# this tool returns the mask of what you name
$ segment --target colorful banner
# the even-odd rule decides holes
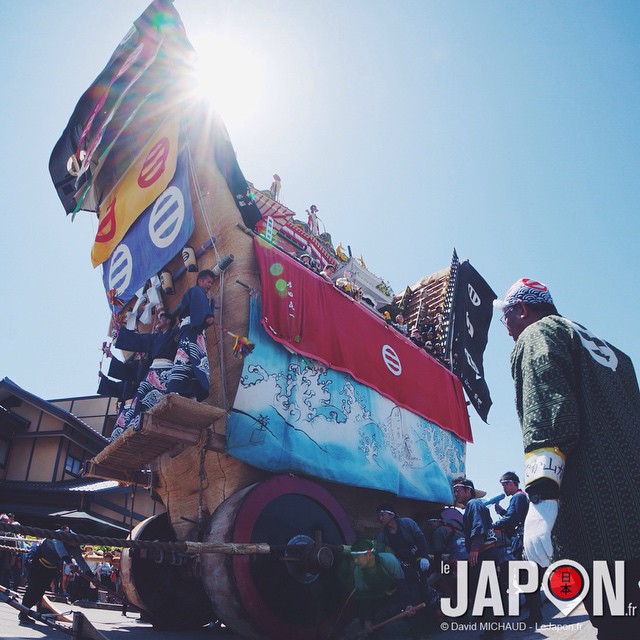
[[[493,301],[498,296],[469,262],[465,260],[458,267],[454,300],[454,331],[451,349],[454,373],[459,377],[470,401],[483,421],[487,422],[487,418],[492,402],[484,375],[483,356],[488,340],[488,332],[493,313]]]
[[[141,287],[182,249],[193,232],[194,220],[189,186],[188,155],[186,150],[179,155],[174,176],[167,187],[138,218],[118,245],[111,256],[103,265],[103,280],[105,291],[116,290],[116,297],[123,304],[129,301]],[[112,310],[118,310],[122,307],[114,306]]]
[[[311,357],[334,369],[347,372],[354,378],[406,409],[471,442],[472,434],[463,391],[459,380],[448,370],[405,337],[386,324],[382,318],[362,304],[351,298],[280,250],[257,238],[254,245],[260,268],[263,300],[263,325],[272,337],[301,355]]]
[[[262,310],[258,298],[252,296],[249,338],[255,345],[254,351],[245,357],[242,377],[226,429],[228,454],[253,466],[277,473],[286,472],[302,473],[339,483],[390,492],[398,496],[451,504],[451,479],[464,473],[466,446],[462,439],[398,405],[345,373],[332,369],[290,351],[270,338],[261,325]],[[323,317],[316,306],[310,313]]]
[[[81,97],[50,157],[49,170],[53,183],[67,213],[74,212],[79,207],[96,211],[101,199],[92,186],[89,190],[98,161],[106,179],[106,191],[110,190],[118,176],[122,175],[131,163],[128,150],[131,146],[129,136],[137,143],[133,148],[137,151],[148,138],[149,126],[155,128],[170,108],[178,112],[180,101],[172,97],[183,94],[187,68],[192,65],[193,49],[188,41],[178,13],[170,0],[154,0],[137,20],[116,49],[105,67]],[[109,147],[117,137],[119,141],[105,168],[105,148]],[[130,128],[131,118],[145,101],[146,117],[136,116],[136,122]]]
[[[175,172],[179,140],[179,117],[172,117],[160,127],[143,148],[138,157],[100,207],[99,223],[91,255],[92,263],[94,267],[106,260],[131,226],[142,212],[147,208],[168,185]]]

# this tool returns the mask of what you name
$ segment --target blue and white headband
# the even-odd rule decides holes
[[[502,311],[514,305],[519,301],[521,301],[526,304],[536,304],[543,303],[554,304],[548,288],[545,284],[528,278],[521,278],[509,288],[505,295],[504,300],[494,300],[493,306]]]

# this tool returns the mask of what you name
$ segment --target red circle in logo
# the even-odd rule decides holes
[[[580,571],[575,567],[571,565],[561,565],[554,569],[548,579],[548,587],[552,595],[559,600],[569,601],[574,599],[580,595],[584,587],[584,579]]]

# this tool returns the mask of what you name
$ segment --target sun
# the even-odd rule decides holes
[[[246,124],[260,107],[264,95],[265,75],[263,59],[247,41],[223,37],[209,38],[193,39],[193,44],[197,54],[196,75],[200,93],[209,100],[212,106],[227,124],[233,122],[238,125]]]

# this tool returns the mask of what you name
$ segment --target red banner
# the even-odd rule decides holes
[[[256,238],[255,247],[261,273],[263,324],[269,335],[295,352],[319,361],[334,369],[349,373],[355,379],[390,399],[398,405],[455,434],[468,442],[472,442],[471,428],[461,383],[450,371],[387,324],[377,314],[353,299],[282,251]]]

